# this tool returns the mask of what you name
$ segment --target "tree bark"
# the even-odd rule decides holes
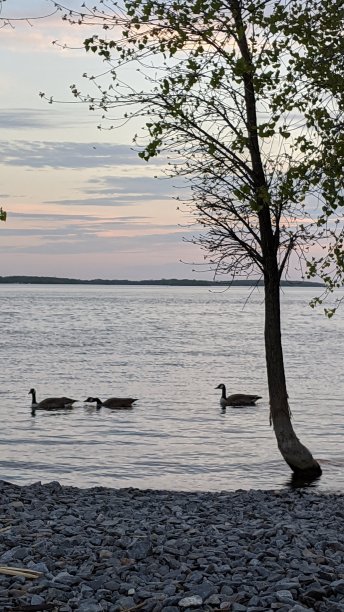
[[[319,476],[322,472],[319,464],[312,456],[310,452],[300,441],[296,435],[292,426],[290,409],[289,407],[284,365],[281,332],[280,313],[280,286],[278,266],[276,257],[270,255],[266,264],[265,281],[265,345],[267,372],[270,403],[270,415],[273,425],[279,449],[285,461],[296,475],[303,477]]]

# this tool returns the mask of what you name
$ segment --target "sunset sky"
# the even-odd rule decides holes
[[[90,82],[81,75],[102,73],[109,68],[97,55],[86,53],[82,45],[83,40],[98,32],[94,28],[74,26],[62,20],[62,12],[55,13],[52,0],[0,0],[0,49],[1,55],[0,84],[0,204],[8,215],[6,223],[0,223],[1,275],[42,275],[79,278],[133,279],[186,278],[212,279],[213,275],[204,264],[204,255],[200,248],[189,243],[197,228],[190,226],[191,218],[178,210],[175,196],[181,194],[181,183],[177,179],[167,180],[163,173],[163,160],[158,158],[148,163],[140,159],[133,149],[133,137],[140,128],[138,121],[113,130],[97,129],[102,120],[102,111],[91,112],[87,105],[77,102],[69,89],[72,84],[85,93],[92,92]],[[296,257],[289,269],[289,278],[300,278]],[[65,0],[65,6],[80,9],[81,0]],[[40,91],[60,102],[51,104],[40,96]],[[138,79],[137,71],[131,68],[124,78]]]
[[[0,136],[0,204],[8,213],[7,222],[0,225],[1,275],[44,275],[89,278],[143,279],[152,278],[212,278],[212,274],[193,270],[192,261],[202,262],[203,256],[198,248],[182,240],[189,235],[188,218],[177,210],[177,203],[172,197],[177,193],[172,181],[154,179],[161,171],[161,161],[146,163],[138,158],[130,145],[138,125],[112,131],[98,130],[101,112],[91,113],[86,106],[75,104],[69,88],[73,82],[87,89],[87,81],[81,77],[84,72],[95,73],[103,71],[104,65],[98,58],[85,53],[81,46],[82,40],[94,32],[63,22],[60,14],[45,18],[27,21],[13,21],[0,29],[1,63]],[[5,0],[0,17],[37,17],[52,12],[52,4],[46,0],[29,3],[25,0]],[[41,91],[69,104],[49,104],[38,95]],[[64,49],[52,44],[54,40],[78,49]]]

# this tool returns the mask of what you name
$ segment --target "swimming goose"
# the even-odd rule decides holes
[[[243,394],[239,393],[230,395],[226,398],[226,388],[224,384],[219,384],[215,389],[222,389],[222,393],[220,401],[221,408],[225,408],[227,406],[250,406],[255,405],[256,401],[262,397],[257,395]]]
[[[100,409],[101,407],[114,408],[128,408],[132,407],[132,404],[138,400],[135,398],[127,398],[113,397],[106,400],[102,401],[98,398],[88,397],[85,401],[85,403],[90,402],[97,402],[97,409]]]
[[[39,402],[36,401],[36,392],[34,388],[31,388],[29,392],[32,397],[32,402],[31,407],[33,411],[42,409],[47,410],[60,409],[72,407],[72,403],[78,401],[67,397],[55,397],[47,398]]]

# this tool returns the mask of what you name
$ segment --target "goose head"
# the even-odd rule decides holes
[[[36,392],[34,388],[31,388],[29,392],[27,393],[32,396],[32,405],[36,405],[37,401],[36,403]]]

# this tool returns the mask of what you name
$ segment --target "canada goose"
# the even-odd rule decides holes
[[[132,404],[138,400],[135,398],[125,398],[115,397],[102,401],[98,398],[88,397],[84,402],[96,402],[98,410],[102,407],[113,408],[128,408],[132,407]]]
[[[222,389],[222,393],[220,401],[221,408],[225,408],[227,406],[250,406],[255,405],[256,401],[262,397],[257,395],[243,394],[239,393],[230,395],[226,398],[226,388],[224,384],[219,384],[215,389]]]
[[[31,405],[32,411],[43,409],[44,410],[62,409],[65,408],[72,407],[72,403],[78,401],[67,397],[55,397],[47,398],[39,402],[36,401],[36,392],[34,388],[31,388],[29,392],[32,397],[32,403]]]

